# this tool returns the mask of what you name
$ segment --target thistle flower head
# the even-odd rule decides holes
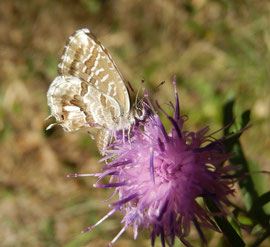
[[[187,117],[180,114],[175,82],[175,104],[169,103],[173,111],[173,116],[167,115],[157,103],[158,108],[166,115],[172,126],[171,131],[167,133],[159,117],[149,102],[145,105],[148,115],[147,119],[143,122],[139,122],[134,128],[128,140],[124,141],[121,135],[115,139],[111,149],[107,150],[107,155],[101,160],[106,162],[102,173],[96,174],[100,179],[94,186],[104,188],[115,188],[115,193],[119,197],[118,201],[111,203],[112,210],[96,224],[84,231],[91,230],[119,209],[123,214],[123,228],[110,244],[111,246],[129,226],[133,228],[135,238],[137,237],[139,228],[144,228],[150,231],[152,243],[154,247],[156,237],[161,236],[162,245],[168,244],[173,245],[177,236],[186,246],[190,246],[186,239],[193,224],[204,243],[205,239],[201,228],[208,228],[219,231],[215,223],[211,218],[212,214],[198,199],[211,198],[219,208],[222,214],[226,215],[225,207],[229,202],[227,197],[235,192],[231,186],[235,181],[229,175],[233,167],[223,164],[231,155],[225,153],[221,141],[207,134],[210,128],[206,127],[196,132],[183,130]],[[109,176],[111,181],[107,184],[100,183],[105,176]]]

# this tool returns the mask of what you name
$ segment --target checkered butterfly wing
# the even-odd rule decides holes
[[[75,32],[69,39],[64,49],[58,68],[59,75],[51,84],[47,94],[48,104],[50,106],[52,115],[56,118],[57,124],[59,124],[67,131],[74,131],[84,127],[89,127],[89,123],[100,129],[97,138],[97,144],[100,151],[108,144],[108,140],[110,135],[110,131],[119,129],[118,123],[121,118],[128,118],[130,110],[130,101],[128,92],[121,74],[110,56],[106,50],[88,29],[82,29]]]

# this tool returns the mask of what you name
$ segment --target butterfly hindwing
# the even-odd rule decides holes
[[[67,131],[75,131],[83,127],[96,126],[100,126],[107,128],[114,124],[113,119],[121,114],[119,105],[115,99],[109,96],[104,94],[92,86],[87,84],[79,78],[70,76],[65,77],[63,76],[58,76],[52,83],[47,94],[48,104],[51,108],[52,115],[56,118],[57,122]]]

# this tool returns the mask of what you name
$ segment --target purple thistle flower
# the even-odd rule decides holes
[[[167,133],[159,117],[151,105],[150,100],[145,106],[147,113],[147,118],[145,122],[138,122],[132,131],[130,138],[124,142],[120,134],[115,140],[110,149],[107,150],[107,155],[100,161],[107,161],[102,173],[89,175],[100,177],[94,187],[107,188],[115,188],[114,194],[118,194],[119,200],[110,204],[113,209],[96,224],[83,231],[86,232],[94,228],[118,210],[122,212],[124,216],[122,220],[123,228],[112,241],[109,246],[113,244],[129,226],[133,227],[134,237],[136,239],[139,227],[147,229],[151,232],[151,242],[154,247],[156,236],[161,236],[162,247],[166,243],[171,246],[177,237],[187,246],[191,246],[186,239],[193,224],[204,244],[206,241],[201,228],[208,228],[220,232],[212,218],[213,214],[203,205],[198,202],[197,198],[210,198],[219,208],[221,216],[226,216],[226,207],[229,203],[228,196],[235,194],[232,185],[238,180],[230,173],[237,168],[223,163],[232,155],[225,153],[221,140],[217,140],[207,133],[210,128],[206,127],[196,132],[182,130],[187,117],[180,115],[179,102],[174,79],[175,93],[175,105],[169,103],[174,112],[173,117],[167,115],[157,103],[158,108],[165,114],[172,125],[171,133]],[[105,176],[110,176],[110,182],[106,184],[99,183]],[[145,92],[146,99],[148,99],[147,93]]]

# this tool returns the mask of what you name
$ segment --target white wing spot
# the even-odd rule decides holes
[[[92,45],[89,52],[90,52],[90,56],[92,56],[94,48],[95,48],[95,45]]]
[[[103,72],[104,70],[104,68],[99,68],[101,69],[96,70],[95,75],[98,76],[100,72]]]
[[[108,94],[111,95],[111,91],[113,90],[112,96],[116,96],[116,89],[115,82],[112,82],[108,83]]]
[[[89,60],[89,59],[92,55],[91,51],[87,57],[86,55],[86,57],[83,61],[82,60],[83,64],[87,61]]]
[[[79,111],[77,110],[80,109],[76,106],[64,106],[64,110],[71,112]]]
[[[106,74],[101,80],[101,82],[103,82],[107,80],[109,76],[109,74]]]
[[[77,31],[78,32],[90,33],[90,30],[88,28],[84,28]]]
[[[88,44],[89,46],[89,42],[87,34],[86,36],[85,33],[83,33],[79,36],[81,37],[79,38],[81,43],[87,46]]]
[[[96,81],[94,84],[94,86],[98,89],[99,89],[99,85],[98,87],[99,81]]]

